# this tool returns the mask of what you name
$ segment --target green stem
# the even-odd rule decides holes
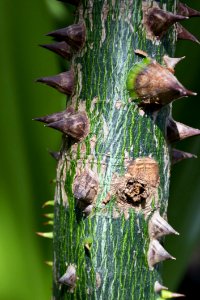
[[[90,134],[84,141],[78,144],[72,144],[64,139],[61,158],[58,163],[57,176],[57,185],[55,197],[54,242],[54,299],[155,299],[154,283],[161,278],[159,266],[150,271],[147,261],[147,254],[149,242],[147,218],[144,210],[130,205],[124,214],[119,208],[116,195],[112,195],[110,201],[104,206],[102,202],[113,189],[113,180],[115,176],[123,178],[127,167],[127,162],[140,157],[152,157],[158,162],[160,179],[156,204],[162,214],[166,212],[168,200],[170,159],[168,146],[164,137],[166,119],[170,111],[169,107],[162,108],[156,118],[150,113],[143,114],[134,102],[130,102],[129,95],[126,88],[127,75],[134,63],[142,59],[134,53],[134,49],[140,49],[147,52],[151,56],[160,62],[164,54],[173,55],[174,49],[174,38],[172,34],[167,34],[162,43],[156,44],[147,39],[142,23],[142,0],[136,0],[97,0],[84,0],[79,7],[79,16],[77,21],[86,23],[86,43],[83,49],[73,58],[72,65],[75,71],[77,82],[76,90],[70,102],[75,108],[86,111],[90,120]],[[93,211],[88,217],[84,217],[76,206],[76,202],[73,196],[72,186],[76,173],[82,169],[89,168],[98,174],[99,186],[99,191]],[[78,280],[71,294],[68,287],[58,284],[58,280],[66,272],[66,264],[75,264]],[[174,0],[167,1],[167,10],[172,11]],[[91,242],[90,251],[86,250],[84,246],[88,238]]]

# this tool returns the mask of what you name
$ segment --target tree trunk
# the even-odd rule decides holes
[[[142,58],[133,52],[136,48],[147,52],[149,56],[161,63],[164,54],[174,55],[175,35],[170,29],[161,42],[154,42],[147,38],[142,21],[142,0],[83,0],[77,9],[78,13],[76,19],[76,23],[84,23],[86,28],[86,40],[82,49],[73,56],[72,65],[76,80],[76,84],[72,97],[67,101],[67,106],[71,106],[77,110],[86,112],[90,123],[90,131],[86,138],[79,142],[63,137],[63,143],[57,169],[57,181],[55,199],[54,240],[53,239],[54,258],[53,299],[138,299],[156,299],[157,295],[154,290],[155,281],[161,281],[160,269],[159,265],[152,267],[147,258],[150,241],[148,230],[148,222],[154,211],[159,211],[161,215],[166,215],[169,188],[170,152],[164,136],[167,118],[170,113],[169,104],[155,113],[145,111],[132,101],[127,90],[127,80],[131,67]],[[140,191],[134,191],[134,197],[131,196],[131,186],[141,168],[143,176],[151,176],[144,170],[148,169],[155,174],[149,179],[156,182],[152,184],[140,178],[133,188]],[[172,0],[168,1],[157,1],[161,8],[172,12],[176,1]],[[81,198],[83,188],[93,195],[86,200]],[[156,179],[157,163],[160,177]],[[151,5],[152,1],[146,1],[146,5]],[[65,280],[68,285],[62,285]],[[80,202],[86,201],[87,205]],[[68,275],[64,273],[68,270]]]

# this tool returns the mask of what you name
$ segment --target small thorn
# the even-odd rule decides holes
[[[174,121],[172,118],[168,118],[167,123],[167,138],[168,142],[172,143],[175,142],[180,141],[193,136],[200,135],[200,130],[195,128],[193,128],[179,122]]]
[[[66,285],[72,288],[73,290],[76,286],[77,277],[76,274],[76,269],[74,265],[72,264],[70,264],[67,269],[65,273],[58,281],[61,285],[62,284]]]
[[[60,41],[62,42],[56,42],[52,44],[48,44],[40,45],[40,46],[53,52],[68,60],[70,60],[72,56],[72,52],[71,47],[64,41]]]
[[[149,233],[150,238],[153,239],[153,238],[157,239],[164,236],[171,234],[179,235],[179,233],[173,229],[173,227],[168,224],[168,222],[161,217],[158,211],[156,211],[151,218],[148,225]]]
[[[53,225],[54,223],[55,222],[50,220],[48,221],[43,223],[43,225]]]
[[[53,265],[53,261],[45,261],[44,263],[49,266],[52,267]]]
[[[161,245],[158,240],[154,239],[150,241],[148,253],[147,255],[148,259],[148,264],[151,270],[153,269],[154,265],[165,260],[166,260],[170,259],[175,260],[176,258],[170,255]]]
[[[80,206],[84,205],[84,208],[90,204],[92,204],[95,200],[98,193],[99,183],[97,174],[93,171],[89,169],[84,169],[80,174],[76,175],[73,184],[73,193],[75,198]]]
[[[161,297],[164,299],[169,299],[174,298],[185,297],[185,295],[184,294],[174,293],[169,291],[163,290],[161,292]]]
[[[90,251],[91,249],[92,244],[93,240],[91,237],[89,237],[85,239],[84,242],[84,246],[86,250]]]
[[[48,214],[43,214],[43,216],[49,219],[54,219],[54,213],[46,213]]]
[[[154,291],[155,293],[159,293],[163,290],[168,290],[168,288],[162,285],[157,281],[156,281],[154,285]]]
[[[57,152],[48,150],[49,154],[57,161],[59,160],[61,156],[61,152],[59,151]]]
[[[189,91],[191,90],[186,90],[186,96],[197,96],[197,93],[195,92]]]
[[[170,27],[177,22],[183,20],[188,19],[188,17],[180,15],[176,15],[172,13],[165,11],[156,7],[148,9],[148,10],[144,20],[144,25],[146,26],[147,30],[148,31],[152,33],[152,35],[159,39],[161,39],[163,35],[167,32]]]
[[[178,14],[183,16],[192,17],[200,17],[200,12],[187,6],[186,4],[179,2],[178,5]]]
[[[52,239],[53,237],[53,232],[43,232],[45,233],[41,232],[36,232],[36,234],[42,237],[47,238],[48,238]]]
[[[163,60],[168,69],[173,73],[174,73],[175,66],[181,61],[186,58],[184,57],[186,56],[179,58],[172,58],[166,55],[164,55]]]
[[[86,207],[83,211],[83,213],[85,216],[89,216],[91,213],[93,209],[93,205],[91,204],[87,206]]]
[[[82,48],[85,42],[85,35],[86,37],[85,29],[85,25],[82,23],[78,23],[80,24],[75,24],[58,30],[48,33],[47,36],[51,36],[59,40],[64,41],[62,40],[67,41],[68,44],[78,50],[78,49]]]
[[[172,149],[172,165],[173,165],[183,160],[191,158],[197,158],[197,156],[193,154],[179,150],[175,149]]]
[[[45,202],[42,207],[43,208],[47,206],[54,206],[54,200],[49,200]]]
[[[70,71],[61,73],[57,75],[53,76],[40,78],[35,81],[38,82],[43,83],[52,87],[56,89],[62,93],[69,95],[71,95],[73,91],[74,87],[74,73],[71,69]]]
[[[199,40],[187,30],[181,25],[178,23],[176,24],[177,32],[177,39],[182,40],[189,40],[194,42],[198,44],[200,44]]]
[[[137,50],[133,50],[135,51],[133,52],[139,56],[144,57],[148,57],[148,54],[144,51],[139,49],[135,49]]]

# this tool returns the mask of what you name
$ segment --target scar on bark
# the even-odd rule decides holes
[[[119,209],[123,211],[133,207],[136,210],[144,210],[147,214],[151,209],[152,203],[155,199],[157,194],[157,190],[159,183],[159,169],[158,164],[153,158],[147,157],[141,157],[132,161],[128,166],[127,171],[123,177],[116,175],[114,176],[112,190],[111,194],[115,193],[117,200],[117,205]]]

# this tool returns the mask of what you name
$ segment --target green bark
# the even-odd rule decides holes
[[[135,159],[139,157],[152,157],[158,162],[160,179],[157,204],[160,209],[161,214],[166,213],[168,200],[170,159],[168,146],[165,140],[164,135],[166,118],[170,111],[169,106],[161,109],[155,121],[151,113],[142,115],[136,104],[129,101],[129,95],[126,88],[126,82],[129,71],[134,63],[142,59],[134,54],[134,49],[140,49],[145,51],[160,63],[164,54],[173,56],[175,39],[171,30],[159,45],[147,40],[142,21],[142,0],[97,0],[82,0],[76,22],[84,20],[86,27],[86,43],[82,50],[73,57],[72,64],[76,75],[77,83],[74,95],[67,104],[86,111],[90,120],[90,133],[84,141],[75,145],[64,137],[63,144],[57,170],[57,184],[55,196],[54,244],[54,276],[53,299],[157,299],[153,288],[156,280],[161,280],[160,268],[156,267],[153,271],[149,269],[147,261],[147,253],[149,244],[148,225],[142,209],[136,211],[134,207],[130,207],[128,217],[122,213],[116,214],[118,209],[115,195],[107,205],[103,207],[102,202],[112,187],[112,179],[113,173],[123,177],[126,172],[126,161]],[[88,217],[84,217],[76,205],[72,189],[73,180],[79,167],[86,167],[98,173],[99,183],[99,190],[94,209]],[[68,287],[59,285],[58,280],[66,272],[66,264],[75,264],[78,278],[75,289],[70,293]],[[168,11],[173,11],[175,1],[162,1]],[[84,245],[89,238],[91,245],[90,250],[85,250]]]

